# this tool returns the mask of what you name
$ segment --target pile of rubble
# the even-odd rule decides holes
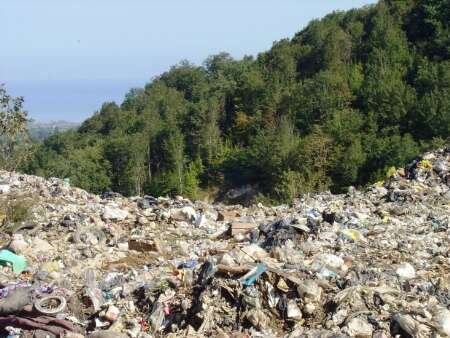
[[[0,328],[3,337],[157,337],[161,336],[268,337],[441,337],[450,336],[450,252],[449,248],[450,188],[450,148],[425,154],[404,169],[391,169],[385,181],[370,186],[363,192],[350,188],[345,196],[326,193],[306,195],[292,204],[273,207],[255,205],[250,207],[215,205],[179,198],[174,199],[146,197],[125,198],[113,193],[96,196],[71,186],[66,180],[42,178],[0,171],[0,195],[2,232],[0,236]]]

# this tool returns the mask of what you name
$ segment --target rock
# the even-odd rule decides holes
[[[33,338],[56,338],[57,336],[47,331],[41,330],[36,330],[34,333]],[[66,335],[65,337],[67,337]]]
[[[114,331],[110,330],[105,330],[103,331],[96,331],[87,336],[89,337],[87,338],[128,338],[128,335]]]
[[[128,216],[128,212],[117,207],[109,205],[106,205],[103,214],[102,213],[102,218],[106,221],[113,220],[120,221],[125,220]]]
[[[373,326],[366,321],[359,317],[356,317],[351,319],[347,325],[347,329],[350,336],[353,337],[368,338],[372,337],[373,330]]]
[[[439,334],[445,336],[450,337],[450,311],[444,307],[440,307],[434,311],[432,318],[432,324],[436,329]]]
[[[393,322],[395,322],[400,328],[402,330],[407,334],[412,337],[418,337],[420,333],[420,328],[418,323],[409,315],[399,314],[395,314],[393,317]]]
[[[149,223],[149,221],[146,217],[140,216],[137,220],[137,222],[141,225],[145,225]]]
[[[200,215],[199,214],[195,220],[195,226],[198,227],[204,227],[206,226],[208,222],[206,216],[203,214]]]
[[[231,228],[231,235],[234,236],[238,234],[242,234],[250,232],[253,229],[257,226],[255,223],[251,222],[232,222],[231,225],[230,230]]]
[[[32,239],[30,247],[33,252],[52,252],[54,249],[54,247],[49,243],[47,241],[40,238],[38,237],[36,237]]]
[[[228,191],[227,190],[226,197],[230,199],[235,199],[239,198],[248,197],[255,195],[257,191],[255,187],[251,185],[246,185],[239,188],[232,189]]]
[[[335,313],[332,318],[334,324],[338,326],[340,326],[345,321],[348,316],[348,310],[346,309],[342,309],[336,312]]]
[[[85,338],[85,335],[84,335],[77,333],[71,332],[67,332],[64,334],[64,338]]]
[[[162,252],[162,249],[159,242],[151,239],[139,238],[130,238],[128,241],[128,249],[131,250],[135,250],[141,252],[155,251],[156,252]]]
[[[218,212],[218,215],[217,220],[219,221],[223,221],[228,222],[232,221],[236,219],[241,216],[240,215],[239,212],[235,210],[222,210]]]
[[[397,268],[396,273],[399,277],[406,280],[415,278],[416,274],[414,267],[411,264],[407,263],[403,263]]]
[[[22,234],[13,234],[11,243],[9,244],[9,248],[18,254],[23,254],[29,246],[29,245],[24,239]]]
[[[322,293],[322,289],[321,288],[315,281],[311,280],[306,280],[297,286],[297,290],[300,296],[304,297],[306,299],[313,301],[320,301]]]
[[[389,338],[389,336],[385,331],[379,330],[377,331],[376,331],[372,334],[372,338]]]
[[[295,301],[293,300],[289,300],[287,304],[287,317],[291,319],[300,320],[302,319],[302,313],[299,307]]]
[[[147,209],[151,208],[151,204],[150,201],[144,198],[140,199],[137,202],[138,207],[142,209]]]
[[[179,221],[191,222],[195,222],[197,215],[196,211],[191,207],[189,206],[181,208],[175,209],[170,210],[170,217],[172,220]]]
[[[235,259],[239,264],[246,263],[252,263],[256,261],[262,261],[270,255],[265,251],[265,250],[258,246],[254,244],[251,244],[244,247],[237,251],[235,255]]]
[[[0,194],[4,194],[9,193],[11,189],[10,185],[6,184],[0,184]]]
[[[14,314],[21,311],[26,305],[31,304],[31,288],[27,287],[22,288],[18,288],[14,290],[9,291],[6,298],[0,299],[0,315],[5,315]]]
[[[112,305],[110,305],[107,310],[104,317],[107,320],[110,322],[115,322],[118,318],[120,311],[116,306]]]
[[[245,315],[246,318],[252,325],[260,330],[264,330],[268,326],[269,322],[269,319],[265,313],[259,309],[250,309]]]

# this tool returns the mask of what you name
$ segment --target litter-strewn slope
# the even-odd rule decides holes
[[[146,337],[163,335],[184,336],[244,337],[248,336],[333,337],[341,336],[386,337],[395,335],[421,337],[450,335],[449,251],[450,181],[450,148],[426,154],[406,168],[390,171],[390,177],[363,192],[350,189],[344,196],[325,193],[304,196],[291,206],[266,207],[259,205],[250,207],[213,205],[179,198],[124,198],[114,193],[100,197],[72,187],[63,181],[0,171],[3,230],[0,241],[11,257],[25,257],[28,266],[24,270],[16,260],[11,267],[6,258],[0,271],[0,327],[26,336],[38,328],[58,334],[71,330],[87,335],[93,331],[108,331],[91,337]],[[14,210],[22,212],[22,219],[14,221]],[[41,298],[52,296],[53,305]],[[58,319],[49,320],[48,312]]]

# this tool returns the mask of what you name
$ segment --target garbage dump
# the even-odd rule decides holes
[[[350,188],[347,194],[335,195],[327,192],[305,195],[288,205],[270,207],[259,204],[248,207],[213,205],[180,197],[173,199],[149,196],[126,198],[113,193],[98,196],[70,186],[67,181],[54,178],[49,179],[0,171],[2,231],[0,237],[0,336],[8,337],[285,337],[450,337],[450,260],[449,237],[450,200],[450,147],[424,154],[405,168],[390,170],[387,178],[360,191]],[[24,215],[21,221],[9,216],[15,207]]]

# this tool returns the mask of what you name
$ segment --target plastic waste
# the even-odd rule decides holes
[[[265,282],[267,293],[268,303],[270,308],[275,308],[280,298],[277,294],[274,288],[270,283],[266,282]]]
[[[95,279],[95,272],[93,269],[89,268],[85,270],[85,287],[84,294],[90,301],[90,302],[94,309],[94,311],[99,311],[101,307],[104,302],[102,291],[98,288],[97,283]]]
[[[364,238],[364,237],[358,230],[354,229],[342,229],[340,232],[344,238],[355,242],[362,241],[366,240]]]
[[[188,261],[181,263],[178,267],[178,269],[191,269],[197,266],[198,262],[197,260],[193,259],[189,260],[186,260]]]
[[[22,329],[13,327],[12,326],[9,326],[5,327],[5,329],[8,333],[8,337],[7,335],[6,338],[20,338],[22,334]]]
[[[154,332],[155,332],[159,331],[162,327],[165,316],[164,308],[164,304],[162,302],[158,301],[154,304],[150,317],[150,321],[153,331]]]
[[[22,336],[35,335],[45,337],[44,332],[76,338],[85,336],[147,338],[155,336],[222,337],[234,335],[300,337],[438,337],[449,336],[450,272],[449,248],[450,146],[425,155],[404,169],[396,169],[389,178],[361,190],[350,188],[348,193],[336,195],[329,192],[305,194],[288,205],[266,206],[259,204],[252,206],[212,204],[202,201],[191,201],[183,197],[171,198],[124,197],[115,193],[105,193],[105,199],[65,184],[60,180],[0,171],[0,183],[8,184],[10,191],[0,195],[0,204],[18,194],[37,202],[30,209],[31,221],[14,233],[0,232],[0,244],[16,255],[24,255],[29,265],[20,275],[14,274],[11,262],[4,262],[5,268],[0,268],[0,309],[10,313],[0,313],[0,334],[19,335],[13,329],[20,327]],[[105,218],[104,212],[106,207],[116,210],[127,212],[127,217]],[[60,304],[61,296],[67,301],[65,309],[52,315],[45,314],[46,309],[55,310]],[[233,230],[244,230],[234,237],[229,232]],[[42,303],[41,312],[31,306]],[[2,209],[0,223],[6,218]],[[21,290],[32,287],[30,294]],[[69,330],[81,332],[65,334]]]
[[[277,288],[281,291],[286,293],[289,292],[289,287],[283,278],[280,278],[277,284]]]
[[[242,300],[243,300],[243,304],[248,308],[260,308],[261,306],[261,295],[258,289],[254,286],[249,286],[244,289],[243,297]]]
[[[433,231],[438,232],[444,232],[448,230],[449,226],[448,220],[444,219],[440,219],[435,217],[429,216],[428,218],[430,219]]]
[[[256,267],[251,270],[246,274],[239,279],[239,280],[243,285],[248,286],[253,285],[256,281],[263,273],[267,271],[267,267],[263,264],[258,264]]]
[[[8,250],[1,250],[0,253],[0,264],[4,264],[8,263],[12,265],[12,268],[14,273],[19,274],[24,271],[27,267],[27,263],[25,258],[17,255]]]
[[[207,260],[201,267],[197,278],[197,284],[203,286],[210,282],[212,278],[217,270],[217,268],[215,264],[211,260]]]
[[[6,298],[10,293],[17,289],[22,288],[27,288],[31,287],[31,283],[25,282],[16,282],[18,283],[14,283],[6,285],[5,287],[0,289],[0,299]]]
[[[311,267],[313,271],[315,271],[323,278],[337,277],[339,273],[346,270],[346,268],[344,259],[336,255],[332,254],[324,253],[326,254],[320,254],[314,261]]]

